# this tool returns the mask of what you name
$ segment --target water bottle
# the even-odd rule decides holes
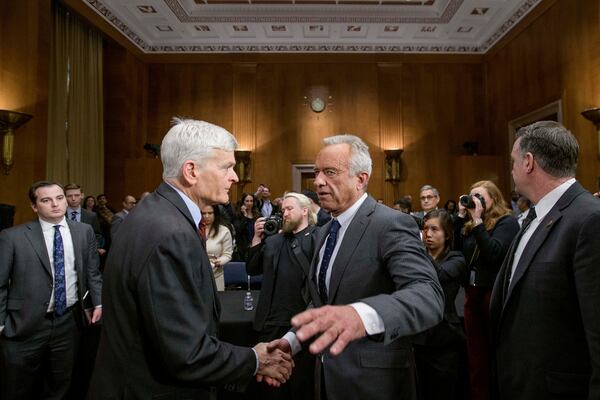
[[[247,311],[252,311],[254,307],[253,304],[253,298],[251,292],[252,291],[247,291],[244,298],[244,304],[243,302],[244,310]]]

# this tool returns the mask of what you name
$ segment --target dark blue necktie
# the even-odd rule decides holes
[[[72,211],[71,214],[71,220],[76,221],[77,221],[77,211]]]
[[[57,316],[61,316],[64,315],[67,309],[65,276],[64,259],[64,249],[62,237],[60,231],[60,225],[55,225],[53,256],[54,264],[54,311]]]
[[[328,295],[326,283],[326,277],[328,268],[337,240],[337,234],[341,224],[335,219],[331,223],[325,249],[322,260],[318,278],[318,284],[320,296],[323,303],[326,304],[328,301]]]

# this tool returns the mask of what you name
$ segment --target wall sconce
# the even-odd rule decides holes
[[[239,180],[238,184],[243,185],[251,181],[250,173],[251,163],[251,151],[247,150],[235,150],[234,154],[236,160],[235,171],[238,176]]]
[[[143,147],[143,148],[155,158],[159,158],[160,156],[160,144],[149,143],[145,143]]]
[[[583,115],[582,116],[591,121],[595,126],[597,130],[598,144],[598,150],[597,148],[598,154],[597,152],[599,159],[600,157],[600,108],[593,108],[585,110],[581,113]]]
[[[385,180],[389,182],[396,183],[400,181],[401,173],[401,159],[400,157],[403,151],[402,149],[391,149],[387,150],[384,150],[385,156],[385,165],[386,173]]]
[[[3,143],[2,164],[5,174],[8,175],[13,164],[14,146],[14,132],[16,129],[30,120],[32,116],[28,114],[6,110],[0,110],[0,132],[4,133]]]

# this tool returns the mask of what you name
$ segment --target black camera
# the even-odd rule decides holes
[[[270,236],[278,233],[279,231],[282,227],[283,221],[281,215],[277,214],[274,214],[269,217],[266,218],[264,226],[264,232],[266,236]]]
[[[476,193],[472,196],[470,195],[464,195],[460,196],[459,200],[460,204],[469,209],[473,209],[476,207],[473,198],[473,196],[476,196],[480,201],[484,210],[486,209],[486,206],[484,198],[480,194]]]

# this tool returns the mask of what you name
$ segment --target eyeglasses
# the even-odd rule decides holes
[[[428,195],[426,196],[421,196],[420,199],[422,201],[428,201],[433,199],[437,197],[438,196]]]

